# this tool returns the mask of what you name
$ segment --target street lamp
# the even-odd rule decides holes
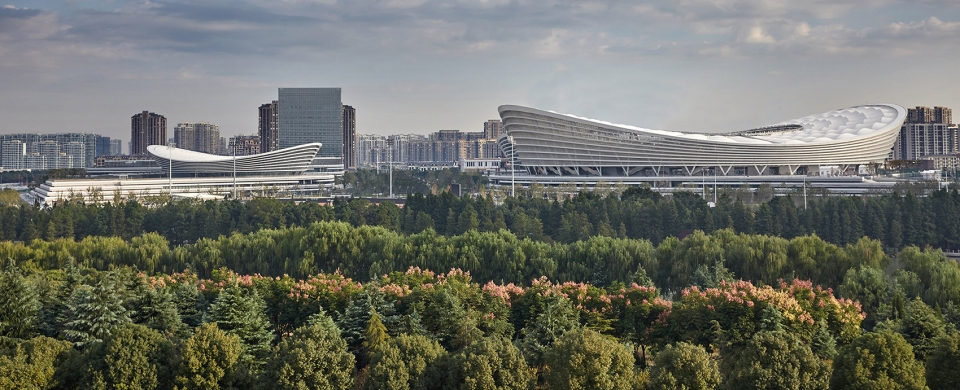
[[[515,163],[516,147],[514,142],[515,140],[513,136],[508,135],[507,138],[508,141],[511,145],[511,163],[510,165],[512,178],[511,191],[511,197],[515,197]]]

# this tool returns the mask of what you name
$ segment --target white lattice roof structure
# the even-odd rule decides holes
[[[735,167],[752,168],[758,174],[764,174],[770,166],[792,174],[801,166],[838,165],[848,166],[881,162],[888,156],[906,116],[906,110],[901,106],[890,104],[874,104],[847,108],[809,116],[749,130],[726,133],[693,133],[649,129],[618,124],[521,106],[507,105],[498,107],[506,134],[499,142],[509,159],[516,153],[517,163],[533,174],[554,175],[596,175],[629,176],[651,172],[658,175],[663,168],[681,168],[689,175],[706,168],[715,168],[725,176]]]

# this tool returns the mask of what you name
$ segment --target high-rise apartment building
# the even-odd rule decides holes
[[[131,117],[131,155],[143,155],[147,154],[147,146],[152,145],[165,145],[167,140],[167,122],[164,116],[146,111],[144,111]]]
[[[501,120],[497,119],[493,119],[485,122],[483,131],[484,135],[484,139],[489,139],[496,140],[503,134],[502,129],[502,125]]]
[[[118,139],[111,139],[110,144],[110,148],[109,155],[114,155],[114,156],[123,154],[122,153],[122,140]]]
[[[95,141],[96,148],[94,158],[102,155],[110,155],[110,150],[111,138],[103,136],[97,135]]]
[[[952,109],[938,106],[932,108],[919,106],[908,110],[907,120],[903,125],[899,136],[894,146],[891,158],[895,160],[919,160],[926,156],[941,155],[951,155],[960,153],[960,135],[956,126],[952,124]]]
[[[262,141],[260,137],[255,135],[239,135],[230,138],[227,145],[228,154],[232,155],[241,156],[252,155],[261,153]]]
[[[259,107],[258,136],[259,134],[261,152],[267,152],[279,149],[279,135],[278,112],[278,101],[275,100],[270,103],[264,104]]]
[[[188,122],[184,123],[178,123],[174,129],[174,142],[178,148],[213,154],[218,154],[222,152],[220,145],[220,131],[217,125],[205,122],[199,122],[195,123]]]
[[[322,145],[317,157],[343,157],[343,108],[340,88],[279,88],[278,113],[279,148],[285,148],[319,141]]]
[[[345,169],[354,168],[357,166],[356,154],[357,150],[356,137],[356,110],[351,106],[344,104],[342,118],[343,116],[343,163]]]

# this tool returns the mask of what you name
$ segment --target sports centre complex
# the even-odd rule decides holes
[[[321,143],[311,143],[255,155],[239,156],[228,156],[214,155],[167,146],[155,145],[148,146],[147,151],[161,169],[163,177],[135,178],[121,177],[106,179],[76,179],[50,180],[34,189],[31,194],[42,204],[50,205],[62,200],[78,197],[95,202],[113,201],[114,197],[135,198],[163,195],[182,198],[221,199],[259,194],[294,198],[318,195],[322,187],[334,183],[334,174],[312,171],[312,165],[321,147]]]
[[[491,176],[493,183],[507,186],[532,184],[555,185],[573,183],[579,186],[591,186],[599,182],[649,185],[665,192],[677,187],[730,186],[756,186],[764,183],[791,186],[813,185],[849,193],[861,193],[876,189],[889,189],[895,182],[874,181],[870,175],[889,155],[907,115],[907,110],[896,104],[873,104],[840,109],[752,129],[725,133],[696,133],[647,129],[514,105],[499,106],[499,111],[506,134],[498,140],[509,164],[516,167],[513,171],[500,172]]]

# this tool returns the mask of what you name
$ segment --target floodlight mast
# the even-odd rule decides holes
[[[511,185],[511,197],[515,197],[515,157],[516,153],[515,150],[514,137],[508,135],[507,138],[508,141],[511,145],[511,162],[510,164],[512,180]]]

